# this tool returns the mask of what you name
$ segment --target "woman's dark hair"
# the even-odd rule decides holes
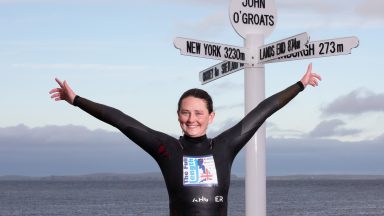
[[[182,94],[182,95],[179,100],[178,105],[178,112],[180,111],[182,100],[190,96],[204,100],[206,103],[207,108],[209,113],[212,113],[213,111],[213,102],[211,96],[205,91],[201,89],[195,88],[188,90]]]

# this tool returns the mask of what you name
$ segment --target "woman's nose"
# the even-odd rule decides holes
[[[196,118],[197,117],[193,114],[190,114],[188,120],[188,122],[194,122]]]

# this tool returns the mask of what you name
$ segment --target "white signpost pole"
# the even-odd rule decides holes
[[[266,216],[266,133],[265,124],[263,124],[252,138],[246,145],[245,162],[245,198],[246,216]],[[245,106],[245,113],[247,114],[263,100],[265,99],[265,69],[264,64],[259,64],[251,67],[245,68],[244,78]],[[244,42],[246,47],[258,47],[264,44],[264,36],[259,34],[260,35],[248,35]]]
[[[260,53],[258,48],[264,45],[264,37],[272,33],[275,27],[277,17],[277,13],[274,0],[257,1],[253,0],[232,0],[229,13],[232,26],[240,36],[244,38],[244,46],[248,49],[251,60],[245,68],[244,82],[245,100],[245,114],[249,113],[255,106],[265,99],[265,68],[263,63],[258,64],[260,57]],[[246,145],[245,178],[245,198],[246,216],[266,216],[266,135],[265,124],[263,124],[252,138]]]

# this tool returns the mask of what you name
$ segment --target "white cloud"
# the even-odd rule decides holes
[[[101,71],[118,72],[122,72],[131,71],[136,72],[139,70],[143,70],[147,68],[145,66],[135,65],[122,65],[100,64],[13,64],[12,67],[18,69],[28,69],[49,70],[70,70],[91,71]]]
[[[233,119],[229,119],[224,122],[221,123],[219,128],[215,128],[213,127],[209,128],[208,133],[209,137],[214,137],[218,135],[222,132],[232,127],[236,124],[237,124],[239,120]]]
[[[281,10],[288,9],[286,10],[303,11],[311,11],[316,13],[327,14],[333,14],[340,10],[341,7],[345,8],[345,1],[323,0],[314,0],[310,1],[302,0],[295,1],[277,0],[276,2],[276,6]],[[349,6],[352,4],[348,4]]]
[[[227,110],[231,110],[237,108],[242,108],[244,107],[244,103],[240,103],[236,104],[233,104],[218,106],[215,107],[215,112],[220,111]]]
[[[384,93],[375,93],[368,90],[369,89],[361,88],[356,90],[355,90],[350,93],[346,95],[340,96],[323,108],[322,107],[323,114],[327,115],[338,114],[346,114],[353,115],[360,114],[368,112],[384,112]]]
[[[331,0],[314,0],[310,1],[304,0],[289,1],[283,0],[277,0],[276,6],[281,10],[296,11],[300,11],[304,13],[310,12],[316,14],[320,14],[330,16],[340,16],[343,14],[358,15],[366,18],[369,17],[384,17],[383,10],[384,6],[384,2],[381,0],[341,0],[337,1]]]
[[[298,130],[281,128],[276,124],[269,121],[268,120],[266,126],[267,132],[267,136],[271,138],[299,138],[303,136],[303,132]]]
[[[149,0],[145,1],[121,0],[0,0],[0,4],[14,4],[12,5],[19,4],[37,4],[35,3],[44,4],[48,4],[52,5],[56,4],[89,5],[123,5],[127,6],[138,5],[142,5],[165,4],[170,4],[168,3],[177,4],[185,4],[190,5],[203,6],[215,4],[223,4],[223,0]],[[229,0],[226,0],[225,3],[229,4]]]
[[[44,3],[45,4],[52,4],[50,5],[59,4],[88,4],[92,5],[99,4],[127,4],[127,1],[123,0],[0,0],[0,4],[34,4],[38,3],[40,4]],[[135,3],[135,1],[129,1],[130,4]]]
[[[342,127],[346,125],[342,120],[336,119],[332,119],[334,120],[328,120],[321,122],[310,132],[308,133],[309,137],[321,138],[326,137],[342,136],[351,135],[355,135],[359,134],[362,130],[352,129],[347,129]]]
[[[212,13],[211,13],[207,16],[202,16],[204,17],[197,16],[196,19],[193,19],[189,21],[185,21],[185,19],[181,19],[181,20],[176,26],[177,32],[182,32],[182,34],[193,35],[198,35],[200,38],[202,35],[207,37],[211,36],[220,35],[228,26],[229,22],[228,18],[226,11],[218,10],[217,10]]]
[[[219,12],[203,18],[202,20],[197,23],[196,23],[194,27],[192,25],[191,31],[192,31],[198,34],[216,34],[222,32],[224,28],[225,29],[228,24],[227,16],[225,12]]]
[[[162,2],[169,2],[182,4],[195,5],[203,6],[215,4],[221,4],[219,5],[227,4],[229,5],[230,0],[162,0]],[[157,0],[153,0],[155,1]]]
[[[292,28],[310,29],[325,28],[338,29],[365,28],[382,28],[384,25],[384,20],[383,18],[384,14],[382,11],[383,5],[383,1],[377,0],[343,0],[339,1],[327,0],[321,0],[307,1],[303,0],[299,1],[285,1],[281,0],[277,2],[278,11],[281,13],[285,20],[280,21],[285,24],[280,26],[284,28]]]
[[[382,11],[383,5],[383,1],[377,0],[356,0],[350,1],[344,0],[340,1],[328,0],[320,0],[308,1],[304,0],[296,1],[277,0],[276,4],[278,12],[278,17],[277,26],[284,28],[297,28],[311,30],[324,29],[322,28],[333,29],[352,29],[356,28],[365,29],[372,29],[384,27],[384,14]],[[188,31],[187,34],[204,35],[208,36],[221,34],[229,26],[228,9],[230,1],[223,2],[213,1],[192,0],[188,1],[178,2],[181,3],[202,6],[210,6],[214,12],[205,17],[193,19],[188,23],[182,23],[178,24],[178,32],[183,32]]]
[[[316,139],[312,138],[304,139],[273,139],[269,138],[267,141],[267,165],[268,175],[283,175],[306,174],[384,174],[383,166],[380,165],[384,163],[382,155],[384,148],[383,142],[379,138],[367,141],[349,142],[345,142],[329,139]]]
[[[21,125],[13,127],[0,128],[0,151],[2,155],[0,158],[0,164],[8,164],[0,167],[0,175],[18,174],[27,175],[41,175],[82,174],[100,172],[127,172],[156,171],[156,165],[150,157],[136,145],[120,133],[97,130],[93,131],[81,126],[51,126],[31,128]]]
[[[145,152],[120,133],[101,130],[92,131],[80,126],[50,126],[35,128],[29,128],[22,125],[12,127],[0,128],[0,151],[2,155],[0,159],[0,164],[5,165],[0,167],[0,175],[9,175],[13,174],[41,176],[52,175],[65,175],[107,172],[127,173],[134,172],[148,172],[159,171],[155,161],[148,156]],[[268,138],[267,145],[268,171],[270,175],[309,174],[384,174],[382,152],[384,152],[383,134],[375,139],[355,142],[344,142],[335,140],[310,138],[306,139],[284,139]],[[242,152],[237,158],[233,170],[233,174],[241,174],[244,164],[244,156]],[[228,127],[236,122],[228,121],[224,127]],[[221,132],[217,129],[212,137]]]
[[[384,1],[380,0],[361,0],[363,1],[359,1],[359,2],[356,9],[357,14],[368,17],[375,17],[383,19],[384,17]]]
[[[242,83],[236,83],[231,80],[228,81],[220,82],[219,82],[214,86],[213,87],[216,94],[225,94],[224,90],[225,91],[229,91],[227,90],[234,91],[239,91],[244,89],[244,84]]]

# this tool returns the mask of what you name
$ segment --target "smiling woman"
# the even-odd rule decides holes
[[[114,108],[96,103],[76,95],[65,81],[56,80],[61,88],[54,88],[50,92],[55,100],[63,100],[80,108],[95,117],[117,128],[154,158],[160,167],[168,190],[170,215],[174,216],[185,215],[208,215],[213,216],[218,215],[223,216],[227,215],[228,202],[227,198],[230,184],[230,176],[232,163],[237,154],[245,145],[267,118],[284,106],[308,85],[317,86],[320,76],[312,72],[312,65],[309,65],[308,70],[300,81],[292,85],[286,89],[266,99],[257,106],[238,123],[231,128],[211,139],[206,136],[207,127],[214,119],[213,105],[212,100],[208,93],[200,89],[192,89],[185,92],[181,97],[178,104],[178,119],[184,135],[177,139],[158,131],[151,129],[129,116]]]
[[[213,103],[211,98],[209,94],[203,90],[199,89],[190,89],[183,94],[180,98],[178,105],[178,119],[181,127],[184,134],[191,137],[199,137],[205,135],[209,124],[213,121],[215,113],[213,111]]]

